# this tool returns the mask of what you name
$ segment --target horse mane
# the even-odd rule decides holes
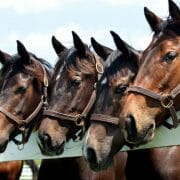
[[[136,53],[131,53],[132,57],[133,58],[129,57],[127,58],[131,58],[131,61],[128,61],[126,56],[120,51],[118,50],[116,50],[112,52],[109,56],[105,63],[105,70],[103,74],[102,78],[104,78],[104,76],[112,76],[116,74],[119,70],[127,66],[127,62],[128,63],[133,66],[131,67],[136,71],[137,68],[138,70],[138,66],[136,62],[134,63],[133,64],[133,59]],[[135,49],[134,50],[135,52]],[[138,52],[139,54],[139,51]]]

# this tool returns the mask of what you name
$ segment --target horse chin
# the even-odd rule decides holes
[[[46,156],[50,156],[61,155],[64,151],[64,146],[61,148],[55,149],[57,150],[52,150],[48,148],[48,149],[43,147],[41,143],[38,142],[38,145],[42,154]]]
[[[151,141],[154,137],[154,129],[149,129],[151,130],[147,130],[149,131],[144,135],[139,138],[133,139],[134,140],[128,139],[128,136],[125,136],[126,142],[135,146],[136,147],[140,146],[141,145],[145,144]]]
[[[94,172],[99,172],[103,170],[105,170],[111,166],[112,166],[113,162],[113,158],[109,158],[109,159],[100,163],[94,163],[96,164],[90,163],[88,163],[91,170],[96,171]]]

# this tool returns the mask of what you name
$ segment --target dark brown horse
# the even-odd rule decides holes
[[[119,36],[115,33],[111,31],[113,37],[117,48],[117,50],[113,51],[109,56],[105,53],[106,49],[92,38],[92,45],[96,52],[102,57],[106,59],[105,70],[101,79],[97,85],[97,98],[95,106],[92,111],[90,127],[88,129],[87,134],[85,140],[83,151],[84,155],[92,169],[97,170],[105,169],[112,163],[114,155],[121,149],[124,144],[124,136],[118,125],[119,121],[118,116],[122,109],[126,90],[133,80],[138,71],[139,61],[140,52],[134,49],[121,40]],[[126,156],[125,153],[120,152],[121,156]]]
[[[21,160],[16,160],[18,161],[14,161],[0,162],[0,179],[3,180],[15,180],[19,179],[20,176],[22,171],[23,165],[23,161]],[[1,80],[0,81],[2,81],[4,76],[3,77],[4,64],[8,63],[8,62],[11,58],[12,57],[8,54],[4,52],[0,51],[0,61],[2,64],[2,65],[0,73]],[[29,165],[32,171],[33,176],[33,180],[36,180],[38,172],[37,174],[38,169],[34,161],[32,160],[27,160],[26,163],[27,164]],[[36,169],[37,171],[34,170]]]
[[[50,92],[53,93],[49,99],[49,109],[54,108],[55,111],[72,114],[81,113],[92,95],[91,95],[94,90],[94,83],[98,81],[97,72],[97,68],[96,63],[101,61],[95,59],[94,55],[82,42],[78,36],[73,32],[73,37],[74,41],[75,49],[67,49],[59,42],[53,37],[52,42],[56,52],[60,58],[58,64],[56,65],[54,78],[52,82],[53,87],[50,84],[50,88],[55,88]],[[114,179],[124,179],[124,168],[119,169],[120,165],[124,167],[125,157],[123,156],[117,155],[114,162],[113,166],[104,171],[98,173],[91,170],[83,157],[77,158],[67,158],[47,160],[43,160],[40,168],[39,175],[39,180],[43,179],[54,178],[60,177],[64,179],[90,179],[94,180],[99,179],[107,180]],[[45,121],[40,124],[39,135],[42,142],[43,147],[46,148],[45,152],[47,155],[47,150],[50,151],[50,155],[55,154],[62,152],[61,148],[62,148],[61,144],[55,148],[51,145],[53,141],[58,143],[60,138],[64,141],[69,139],[80,127],[76,127],[75,123],[64,119],[60,119],[51,116],[47,117],[42,120]],[[52,138],[50,142],[46,140],[46,133]],[[108,54],[113,50],[107,49],[106,53]],[[55,97],[51,99],[52,95],[56,95]],[[44,150],[41,151],[44,153]],[[54,153],[51,151],[55,151]]]
[[[1,75],[2,79],[0,85],[0,132],[0,152],[4,152],[6,148],[9,141],[12,140],[17,144],[23,144],[27,141],[30,134],[30,130],[34,127],[35,120],[37,120],[37,116],[40,115],[41,110],[44,103],[45,86],[47,85],[50,74],[50,65],[45,61],[36,57],[34,54],[28,53],[24,46],[21,42],[17,41],[17,49],[18,53],[10,58],[7,62],[4,56],[1,60],[2,65],[3,63],[3,67],[1,71]],[[22,134],[22,140],[16,140],[15,136],[20,133]]]
[[[1,162],[0,165],[0,179],[3,180],[16,180],[20,178],[18,177],[20,177],[23,165],[23,161],[9,161],[7,162]],[[0,51],[0,62],[2,62],[0,74],[0,81],[4,80],[3,79],[2,72],[3,74],[2,68],[3,70],[3,64],[7,62],[8,62],[11,57],[10,55],[4,52]]]
[[[61,154],[63,152],[65,143],[74,136],[76,132],[82,128],[81,123],[83,123],[84,119],[88,116],[95,99],[94,86],[97,81],[99,72],[98,72],[97,68],[102,67],[100,60],[96,58],[94,54],[90,50],[81,40],[77,35],[77,34],[73,32],[74,47],[69,49],[66,48],[59,42],[53,37],[52,40],[53,46],[55,50],[59,57],[59,59],[55,67],[55,71],[50,85],[50,90],[51,92],[49,96],[48,108],[45,112],[38,131],[40,141],[39,145],[43,153],[53,155]]]

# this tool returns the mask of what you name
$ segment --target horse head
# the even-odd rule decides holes
[[[74,47],[68,49],[62,45],[59,41],[53,37],[52,42],[59,59],[55,67],[55,70],[50,88],[49,105],[48,109],[44,113],[44,118],[43,118],[39,128],[39,138],[40,140],[39,145],[41,150],[43,154],[50,154],[48,155],[60,154],[63,152],[65,143],[72,138],[76,138],[76,133],[80,130],[84,129],[87,124],[85,122],[94,103],[96,97],[95,90],[95,85],[98,79],[98,76],[102,73],[103,69],[101,62],[90,50],[87,45],[84,44],[77,34],[73,32],[73,37]]]
[[[92,38],[92,45],[95,50],[101,57],[105,59],[105,70],[100,80],[97,85],[97,97],[96,102],[90,117],[90,123],[85,140],[83,149],[83,153],[89,164],[92,169],[97,171],[100,170],[105,169],[111,164],[113,160],[113,156],[117,153],[124,144],[124,136],[122,131],[119,127],[119,120],[118,116],[122,109],[125,97],[126,90],[133,80],[137,72],[139,64],[139,59],[140,53],[125,43],[115,32],[111,31],[117,50],[113,51],[111,49],[111,53],[101,53],[103,52],[107,52],[107,48],[98,43]]]
[[[0,139],[0,152],[5,151],[8,141],[13,140],[17,144],[23,144],[27,141],[30,134],[29,128],[31,130],[34,126],[35,120],[40,113],[43,105],[43,101],[41,97],[43,96],[43,90],[45,83],[44,81],[48,81],[49,74],[45,67],[45,61],[37,58],[34,54],[28,53],[26,49],[23,44],[19,41],[17,41],[17,49],[18,53],[14,56],[10,57],[1,53],[1,58],[5,58],[1,60],[3,66],[1,72],[0,95],[0,132],[1,130]],[[15,139],[15,135],[22,133],[22,140],[20,141]]]
[[[123,110],[122,115],[125,119],[124,127],[126,131],[126,137],[127,141],[133,144],[143,144],[153,139],[155,127],[160,125],[164,123],[165,119],[172,115],[173,125],[170,127],[175,127],[179,124],[178,119],[176,116],[176,112],[180,107],[178,102],[180,101],[179,91],[180,77],[180,71],[178,70],[180,67],[180,55],[179,57],[180,49],[180,10],[176,4],[171,0],[169,0],[169,12],[170,16],[166,20],[162,21],[154,14],[145,7],[145,14],[154,32],[154,35],[152,41],[148,47],[143,53],[141,60],[142,60],[142,64],[134,81],[133,86],[129,89],[127,98]]]

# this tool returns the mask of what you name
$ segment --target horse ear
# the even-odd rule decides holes
[[[86,55],[86,49],[84,44],[77,34],[73,31],[72,32],[74,46],[76,49],[79,57],[85,57]]]
[[[18,54],[22,57],[24,63],[26,64],[30,64],[31,62],[29,54],[25,47],[21,42],[17,40],[17,50]]]
[[[52,39],[51,39],[53,47],[57,55],[58,55],[66,49],[66,47],[61,44],[61,42],[56,39],[55,36],[52,36]]]
[[[180,21],[180,10],[178,6],[171,0],[168,0],[169,4],[169,13],[170,15],[174,21]]]
[[[128,56],[130,55],[129,49],[126,43],[120,38],[118,34],[117,35],[114,31],[110,31],[110,32],[112,36],[116,46],[118,50],[119,50],[124,54]]]
[[[144,7],[144,14],[146,18],[146,19],[148,22],[152,30],[152,31],[157,32],[159,30],[160,26],[163,21],[163,19],[162,19],[156,15],[146,7]]]
[[[11,56],[9,54],[5,53],[0,50],[0,63],[4,64],[10,60]]]
[[[99,56],[103,58],[103,60],[106,60],[109,55],[110,55],[113,50],[107,47],[102,45],[99,43],[92,37],[91,40],[92,47],[93,47],[95,51]]]

